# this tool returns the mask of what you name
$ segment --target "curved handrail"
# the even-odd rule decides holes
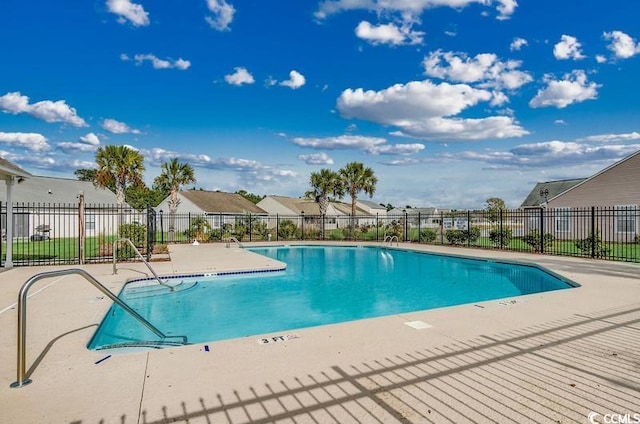
[[[74,269],[60,270],[40,273],[35,275],[25,282],[19,292],[18,300],[17,351],[17,380],[9,386],[12,388],[19,388],[31,383],[33,381],[27,378],[26,373],[26,336],[27,298],[30,287],[38,281],[47,278],[59,276],[75,274],[80,275],[122,308],[129,314],[148,329],[162,339],[168,337],[159,330],[119,298],[87,272],[81,269]]]
[[[113,255],[113,275],[117,274],[117,247],[119,242],[126,241],[134,250],[137,255],[147,267],[159,284],[168,287],[173,291],[174,287],[161,280],[160,278],[143,256],[129,238],[119,238],[114,241],[112,249]]]
[[[395,238],[396,246],[399,246],[399,241],[398,236],[394,235],[393,236],[389,235],[388,235],[384,237],[383,244],[387,242],[389,242],[389,244],[391,247]]]
[[[230,243],[231,241],[235,242],[236,245],[241,248],[245,248],[244,247],[235,237],[231,236],[229,238],[228,236],[226,240],[227,242],[226,247],[228,248],[230,247]]]

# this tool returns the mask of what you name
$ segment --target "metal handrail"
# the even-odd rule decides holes
[[[18,300],[17,351],[17,381],[9,385],[12,388],[19,388],[29,384],[33,381],[27,378],[26,371],[26,338],[27,298],[28,292],[31,286],[38,281],[47,278],[66,275],[77,274],[83,277],[139,322],[159,337],[165,339],[167,336],[150,323],[87,272],[81,269],[69,269],[46,272],[37,274],[25,282],[19,292]]]
[[[396,235],[390,236],[392,235],[388,235],[384,237],[383,244],[387,242],[388,241],[391,247],[395,238],[396,244],[396,246],[399,246],[399,240],[397,236]]]
[[[175,288],[165,282],[163,282],[147,261],[129,238],[119,238],[113,242],[113,246],[112,250],[113,254],[113,275],[117,274],[117,247],[119,242],[126,241],[134,250],[137,255],[147,267],[159,284],[168,287],[172,290]]]
[[[228,248],[230,247],[230,243],[231,241],[235,242],[236,245],[241,248],[245,248],[244,247],[235,237],[231,236],[229,237],[227,237],[227,242],[226,247]]]

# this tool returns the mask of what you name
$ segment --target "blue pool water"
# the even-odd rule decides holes
[[[121,298],[164,333],[171,336],[186,336],[190,344],[262,334],[461,304],[569,288],[571,284],[537,267],[374,247],[293,246],[283,247],[251,248],[252,251],[287,263],[286,271],[243,275],[200,277],[171,280],[172,284],[179,284],[173,293],[164,286],[128,284],[120,294]],[[154,335],[131,318],[118,305],[113,305],[88,346],[93,349],[158,340]]]

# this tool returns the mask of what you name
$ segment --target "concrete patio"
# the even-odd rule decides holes
[[[491,422],[580,423],[603,422],[605,414],[640,414],[640,265],[570,258],[418,245],[399,245],[403,248],[537,263],[582,285],[578,288],[305,329],[167,349],[124,353],[89,351],[85,347],[112,302],[78,276],[56,277],[34,285],[28,304],[27,369],[33,383],[17,389],[8,386],[16,380],[16,302],[20,286],[35,273],[70,267],[13,268],[0,274],[0,422],[5,423],[273,423],[364,423]],[[171,261],[152,263],[159,275],[275,267],[279,264],[248,251],[219,244],[170,246]],[[116,294],[126,280],[149,274],[143,264],[119,263],[117,276],[109,264],[82,266]],[[423,321],[432,327],[416,330],[404,324],[411,321]]]

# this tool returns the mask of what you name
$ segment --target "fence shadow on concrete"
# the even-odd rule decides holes
[[[334,366],[321,373],[229,390],[223,393],[201,394],[152,411],[142,409],[138,422],[146,424],[183,423],[237,424],[242,423],[330,423],[523,422],[587,422],[588,413],[595,412],[600,419],[607,413],[633,414],[640,412],[640,304],[627,307],[558,321],[504,334],[494,335],[348,366]]]

